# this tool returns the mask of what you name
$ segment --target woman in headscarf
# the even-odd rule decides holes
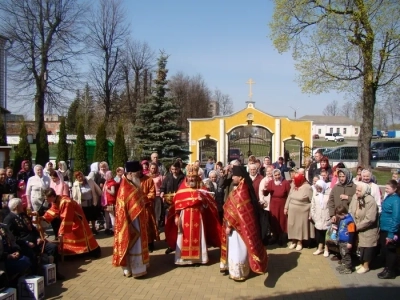
[[[35,165],[34,170],[35,176],[29,178],[27,184],[26,190],[27,200],[27,210],[39,211],[42,207],[47,209],[48,205],[44,198],[44,191],[50,187],[50,178],[43,174],[43,167],[40,165]]]
[[[364,274],[370,270],[369,265],[374,257],[375,251],[375,247],[377,246],[378,234],[378,208],[374,198],[370,194],[370,187],[367,183],[361,182],[356,182],[356,192],[349,206],[349,212],[353,217],[356,226],[356,230],[358,233],[358,248],[360,252],[360,265],[356,267],[357,274]]]
[[[72,199],[78,203],[82,208],[86,218],[88,222],[90,222],[92,226],[92,230],[93,234],[98,234],[95,226],[95,222],[97,218],[97,208],[102,191],[99,187],[93,180],[88,177],[85,177],[82,172],[78,171],[74,173],[75,181],[72,187]]]
[[[62,175],[64,182],[71,182],[72,178],[70,173],[71,173],[65,161],[60,161],[58,164],[58,172]]]
[[[314,238],[314,232],[310,232],[310,215],[311,201],[313,194],[313,190],[306,180],[304,174],[298,172],[293,179],[294,186],[290,193],[286,202],[284,212],[288,217],[288,238],[292,240],[289,249],[295,249],[300,252],[303,248],[302,243],[303,240],[309,240],[310,238]]]
[[[315,191],[311,203],[311,217],[315,225],[315,229],[316,239],[318,246],[317,250],[312,254],[319,255],[323,253],[325,257],[329,257],[329,253],[326,247],[324,252],[325,238],[326,232],[330,224],[330,219],[329,210],[327,205],[329,197],[330,191],[329,185],[322,180],[318,180],[315,185]]]
[[[70,195],[69,190],[69,186],[64,182],[63,177],[60,173],[54,170],[53,169],[50,173],[50,188],[51,188],[55,191],[57,196],[65,196],[69,197]],[[51,222],[52,227],[55,235],[55,240],[58,240],[58,232],[60,227],[61,221],[59,217],[58,218],[54,218]]]
[[[48,177],[50,177],[50,174],[54,169],[53,163],[50,161],[48,162],[47,162],[43,170],[43,174]]]
[[[111,235],[115,234],[113,231],[115,219],[115,208],[118,184],[114,179],[111,171],[107,171],[105,177],[106,180],[103,187],[102,204],[104,210],[105,218],[105,233]]]
[[[362,182],[366,183],[370,187],[370,191],[369,194],[374,198],[376,203],[378,207],[378,211],[380,214],[381,210],[381,200],[382,202],[381,196],[382,198],[381,192],[379,187],[376,183],[372,182],[372,175],[371,171],[365,169],[361,171],[361,178]]]
[[[278,242],[281,247],[284,237],[284,235],[287,231],[287,218],[284,212],[285,205],[290,191],[290,185],[288,181],[283,179],[281,173],[279,169],[272,170],[273,180],[269,180],[267,185],[264,189],[263,195],[266,196],[270,195],[269,209],[270,213],[271,231],[272,239],[268,242],[271,244]]]
[[[27,183],[28,179],[36,174],[34,172],[31,168],[31,165],[29,160],[25,160],[21,162],[21,169],[18,173],[17,176],[17,180],[19,181],[23,180],[26,185]]]
[[[141,163],[143,169],[142,172],[144,175],[148,175],[149,171],[149,162],[146,160],[142,160]]]

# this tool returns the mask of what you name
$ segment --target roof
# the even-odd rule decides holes
[[[312,120],[314,125],[353,125],[358,126],[361,124],[347,117],[343,116],[335,116],[315,115],[306,115],[298,119],[305,120]]]

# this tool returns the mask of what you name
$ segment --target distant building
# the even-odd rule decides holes
[[[313,121],[312,131],[312,135],[318,134],[322,139],[326,133],[341,133],[345,137],[358,137],[360,132],[360,123],[357,122],[347,117],[341,116],[335,116],[313,115],[306,115],[298,119],[303,120],[308,120]]]
[[[21,128],[21,122],[25,119],[20,115],[16,115],[10,114],[12,115],[7,116],[7,134],[10,136],[19,136]],[[45,122],[44,123],[46,130],[49,135],[57,135],[59,132],[61,121],[60,116],[56,115],[45,115],[44,118]],[[35,129],[35,121],[25,121],[26,127],[27,125],[28,135],[36,136]]]
[[[208,113],[209,117],[211,117],[218,116],[219,114],[219,103],[216,101],[210,101],[208,105]]]

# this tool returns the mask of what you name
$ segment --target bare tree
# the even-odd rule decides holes
[[[35,129],[37,134],[44,126],[44,116],[46,104],[55,108],[64,107],[62,92],[73,87],[77,74],[76,59],[83,48],[81,43],[82,39],[82,23],[85,9],[80,5],[78,0],[2,0],[0,7],[0,31],[12,41],[12,49],[9,53],[11,66],[10,71],[11,78],[17,88],[15,98],[31,102],[33,97],[35,116]]]
[[[232,114],[233,112],[233,102],[229,95],[227,94],[222,93],[222,91],[217,88],[214,90],[213,100],[217,102],[219,107],[219,115],[223,115],[221,116]]]
[[[325,107],[323,111],[323,115],[328,116],[338,116],[340,114],[340,110],[339,105],[337,100],[335,100],[329,104]]]
[[[87,45],[93,52],[95,59],[91,66],[92,68],[92,78],[96,86],[97,94],[105,110],[104,121],[107,124],[112,113],[112,96],[115,91],[120,85],[123,79],[122,75],[121,56],[121,52],[129,32],[127,24],[125,22],[125,15],[121,0],[99,0],[99,7],[96,8],[88,21],[88,27],[89,33],[87,39]]]

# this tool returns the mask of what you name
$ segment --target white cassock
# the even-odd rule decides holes
[[[127,265],[126,267],[122,267],[125,275],[132,274],[133,277],[139,277],[144,275],[147,274],[147,268],[150,264],[143,264],[142,257],[142,251],[141,238],[139,233],[139,237],[135,244],[128,250]],[[139,221],[137,217],[132,223],[133,227],[140,233],[140,230]]]
[[[230,278],[237,280],[245,280],[249,276],[250,272],[250,265],[249,265],[247,248],[243,240],[239,234],[233,229],[231,233],[228,237],[227,248],[228,246],[227,253],[227,265],[221,262],[220,265],[220,269],[228,269]]]
[[[205,264],[209,261],[205,236],[202,216],[200,216],[200,225],[198,230],[200,230],[201,248],[201,256],[197,259],[182,259],[181,256],[181,252],[183,241],[183,235],[182,233],[178,233],[175,254],[175,264],[180,265],[201,264]],[[185,224],[184,215],[183,209],[180,213],[180,224]]]

